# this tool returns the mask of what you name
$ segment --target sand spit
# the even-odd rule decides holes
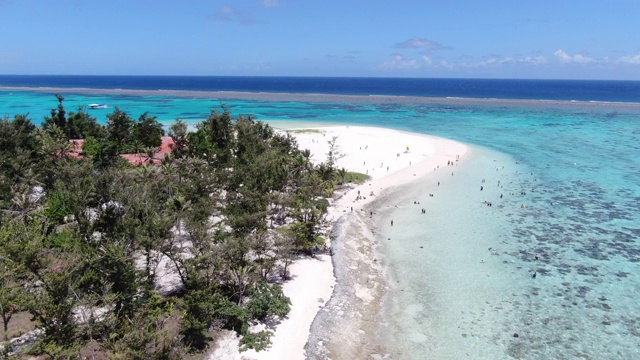
[[[452,164],[466,153],[466,146],[453,141],[424,135],[379,128],[355,126],[336,126],[289,131],[297,138],[300,148],[311,150],[313,162],[324,162],[329,148],[328,142],[335,137],[339,152],[344,155],[337,162],[337,167],[369,174],[373,178],[360,186],[349,186],[338,191],[329,211],[328,218],[334,222],[332,246],[335,256],[323,255],[315,259],[298,260],[291,271],[295,279],[284,284],[284,293],[292,299],[292,310],[288,317],[276,327],[271,348],[261,352],[248,351],[230,358],[239,359],[290,359],[319,358],[345,359],[364,358],[369,354],[378,354],[382,352],[372,340],[372,333],[376,328],[377,316],[384,289],[382,260],[377,258],[376,247],[371,229],[375,227],[376,216],[369,213],[368,205],[388,189],[408,183],[437,170],[450,171],[446,168],[448,161]],[[317,320],[309,343],[311,325],[319,310],[323,312],[322,321]],[[323,342],[323,334],[331,333],[333,339],[341,339],[340,343]],[[332,327],[333,321],[341,326]]]

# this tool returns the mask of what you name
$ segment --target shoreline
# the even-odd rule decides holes
[[[314,320],[310,337],[306,349],[310,359],[326,359],[383,358],[389,354],[384,345],[385,334],[378,333],[379,325],[386,326],[389,321],[382,317],[385,298],[389,288],[388,261],[380,252],[382,244],[378,239],[381,228],[389,226],[388,222],[381,223],[379,219],[386,218],[379,213],[394,203],[391,199],[393,194],[405,187],[419,186],[427,179],[433,180],[434,175],[441,175],[455,167],[446,168],[448,161],[461,163],[469,149],[467,145],[454,141],[425,135],[433,142],[434,148],[432,155],[419,163],[390,176],[372,180],[372,187],[380,187],[379,194],[375,198],[367,199],[361,204],[364,211],[344,216],[336,224],[334,236],[337,256],[334,260],[334,269],[337,279],[337,285],[330,301]]]
[[[442,167],[463,157],[467,150],[467,146],[456,141],[420,134],[375,127],[349,126],[315,127],[313,131],[294,133],[301,149],[310,148],[315,162],[322,161],[323,148],[333,136],[338,136],[337,144],[347,156],[337,161],[337,168],[344,167],[350,170],[369,174],[373,178],[361,184],[337,190],[338,199],[332,200],[327,217],[332,224],[332,235],[343,230],[352,238],[354,234],[364,232],[367,236],[346,242],[343,236],[331,236],[331,247],[336,250],[333,258],[328,255],[298,260],[292,270],[295,279],[284,284],[283,291],[292,298],[292,312],[275,329],[271,348],[261,352],[249,351],[226,358],[241,359],[288,359],[325,358],[327,351],[322,343],[317,348],[322,319],[326,317],[328,311],[334,311],[336,301],[341,302],[337,317],[353,315],[366,308],[371,316],[377,313],[384,291],[381,265],[384,261],[377,261],[376,246],[374,236],[376,215],[369,216],[368,211],[378,200],[393,189],[422,179]],[[329,351],[335,359],[359,358],[361,349],[359,340],[355,339],[347,346],[339,346],[345,353],[337,354],[335,349]],[[357,281],[348,278],[350,272],[337,263],[355,261]],[[342,327],[342,330],[351,329],[360,336],[358,322],[352,322],[351,327]],[[355,233],[350,227],[356,227]],[[352,290],[345,293],[345,288]]]
[[[613,108],[636,109],[640,110],[640,102],[622,102],[587,100],[520,99],[494,98],[448,97],[411,96],[393,95],[375,95],[333,94],[311,93],[258,92],[224,91],[190,90],[171,90],[167,89],[147,90],[113,88],[115,89],[71,87],[40,87],[0,86],[0,91],[22,91],[60,93],[68,93],[102,95],[158,96],[197,98],[212,98],[218,100],[245,100],[268,101],[294,101],[318,103],[322,102],[376,104],[431,104],[454,105],[482,105],[521,106],[542,106],[579,107],[583,108],[586,106],[594,108],[606,109]]]

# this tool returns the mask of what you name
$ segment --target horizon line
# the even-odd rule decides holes
[[[146,74],[142,75],[138,74],[0,74],[0,77],[9,76],[27,77],[40,76],[44,76],[61,77],[65,76],[78,77],[169,77],[197,77],[206,78],[204,77],[219,78],[314,78],[337,79],[398,79],[421,80],[510,80],[533,81],[604,81],[627,82],[640,82],[640,79],[636,80],[628,79],[594,79],[572,78],[535,78],[515,77],[511,78],[489,77],[417,77],[395,76],[345,76],[299,75],[194,75],[166,74],[160,75]]]

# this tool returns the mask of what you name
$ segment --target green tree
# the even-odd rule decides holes
[[[51,109],[51,115],[45,118],[43,122],[42,126],[44,130],[48,130],[54,125],[61,129],[65,130],[67,123],[66,112],[63,105],[64,97],[59,94],[55,94],[58,101],[57,109]]]
[[[223,112],[212,111],[208,118],[204,121],[196,126],[197,130],[196,133],[201,132],[207,140],[207,143],[211,145],[214,152],[216,165],[217,163],[219,167],[227,166],[231,160],[234,138],[233,124],[230,112],[225,107]]]
[[[86,112],[83,107],[79,107],[77,112],[71,112],[68,114],[67,121],[62,131],[67,135],[68,139],[84,139],[91,137],[98,139],[103,139],[106,135],[106,130],[102,125],[98,124],[96,119]]]
[[[61,252],[45,248],[46,238],[44,224],[36,218],[15,217],[0,228],[0,249],[2,249],[2,257],[13,264],[12,270],[25,281],[30,296],[24,298],[26,302],[20,305],[30,312],[39,327],[43,328],[45,333],[40,343],[40,349],[51,356],[56,357],[63,353],[76,347],[77,343],[76,332],[77,326],[73,319],[73,310],[76,300],[77,280],[81,274],[78,270],[81,263],[75,252]]]
[[[127,145],[131,144],[132,136],[132,129],[134,125],[134,121],[123,111],[117,108],[115,108],[114,112],[107,115],[107,133],[108,135],[107,140],[117,145],[119,152],[126,153],[129,149]]]
[[[291,262],[301,253],[323,243],[328,191],[335,180],[335,170],[326,164],[316,167],[310,162],[311,152],[298,150],[295,139],[249,117],[232,118],[226,108],[222,113],[214,112],[191,133],[180,120],[169,129],[175,143],[173,158],[159,166],[130,167],[118,156],[121,151],[155,152],[153,147],[145,147],[140,138],[145,125],[158,130],[156,119],[145,114],[135,123],[119,108],[108,118],[107,136],[87,136],[84,152],[90,159],[77,159],[67,156],[69,143],[64,129],[52,121],[45,133],[36,128],[24,117],[0,120],[0,190],[0,264],[0,307],[7,323],[12,305],[31,312],[36,324],[47,331],[35,353],[55,358],[78,356],[79,349],[90,342],[113,358],[180,358],[182,346],[195,350],[205,348],[217,328],[232,329],[243,335],[243,347],[266,347],[270,333],[248,334],[251,320],[267,321],[272,316],[284,317],[290,306],[280,287],[264,282],[284,265],[283,276]],[[184,287],[169,296],[160,296],[156,289],[160,259],[168,259]],[[84,136],[83,115],[67,115],[66,128]],[[14,298],[8,290],[17,285],[31,295]],[[34,196],[34,185],[43,183],[40,197]]]
[[[283,294],[281,286],[276,284],[268,284],[263,279],[253,284],[251,288],[249,300],[246,306],[253,319],[264,320],[272,316],[283,317],[287,315],[290,309],[291,302],[290,299]]]
[[[141,115],[136,123],[132,127],[132,140],[140,142],[145,147],[160,147],[162,140],[162,136],[164,136],[164,131],[162,125],[157,121],[155,116],[149,116],[146,112]]]
[[[5,334],[3,341],[8,341],[8,326],[13,314],[21,310],[20,305],[24,303],[23,295],[23,290],[19,283],[21,283],[20,274],[14,271],[15,266],[9,259],[3,258],[0,254],[0,314],[2,317],[4,334]]]
[[[177,158],[181,158],[186,152],[188,148],[188,127],[182,120],[178,119],[169,127],[169,136],[173,139],[172,154]]]
[[[348,172],[345,168],[340,168],[337,172],[337,174],[339,177],[341,181],[341,184],[344,183]]]
[[[119,155],[120,153],[118,144],[111,141],[104,141],[99,144],[96,150],[95,154],[92,159],[94,166],[99,169],[106,169],[112,166],[117,163],[120,159]]]
[[[326,165],[333,170],[335,166],[337,161],[347,155],[342,153],[340,147],[337,143],[338,137],[334,135],[331,140],[327,141],[328,145],[329,145],[329,149],[326,155],[327,155]]]
[[[197,130],[196,132],[189,133],[187,139],[188,146],[187,153],[188,156],[202,159],[206,160],[208,163],[213,164],[216,159],[216,153],[215,148],[213,144],[207,136],[205,132],[201,130]]]
[[[38,181],[42,179],[41,172],[44,160],[44,155],[40,150],[42,146],[41,142],[41,138],[36,127],[26,115],[15,115],[12,120],[7,116],[0,120],[0,208],[6,208],[9,204],[9,200],[13,197],[11,189],[25,181]]]
[[[220,294],[215,293],[211,287],[204,280],[193,275],[187,282],[187,293],[183,299],[185,311],[185,316],[180,331],[184,338],[185,343],[192,349],[203,350],[206,348],[207,344],[212,338],[208,331],[217,314],[216,310],[220,305],[223,299]]]
[[[96,155],[101,144],[101,141],[91,136],[89,136],[84,140],[82,148],[82,154],[85,156],[89,156],[91,157]]]
[[[313,247],[319,245],[323,245],[323,230],[326,225],[326,212],[328,205],[327,200],[319,197],[318,194],[323,192],[323,182],[315,173],[305,177],[305,183],[302,187],[298,189],[295,195],[295,202],[290,212],[296,221],[289,226],[289,235],[293,238],[297,248],[303,251],[310,252]]]

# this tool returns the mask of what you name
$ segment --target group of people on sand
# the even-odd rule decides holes
[[[358,189],[357,194],[355,201],[362,200],[366,200],[366,197],[360,194],[360,189],[359,191]],[[373,191],[371,191],[369,196],[375,196]]]
[[[456,162],[459,161],[460,156],[456,155],[455,161],[451,160],[447,160],[447,166],[452,166],[457,165]],[[363,199],[367,198],[361,194],[360,190],[357,191],[356,201]],[[421,207],[421,214],[426,214],[426,209]],[[390,219],[390,225],[392,226],[394,225],[394,221]],[[434,197],[434,193],[430,193],[428,197]],[[416,200],[413,204],[420,204],[420,202]],[[370,196],[374,196],[373,190],[371,191]],[[370,212],[370,217],[373,218],[373,212]],[[440,182],[438,181],[436,186],[440,186]],[[353,212],[353,207],[350,207],[350,211]],[[381,163],[381,167],[383,167],[385,163]],[[439,165],[433,170],[439,169]],[[397,156],[399,157],[400,155],[398,152]],[[366,162],[362,164],[366,166]],[[365,149],[369,147],[366,145]],[[387,166],[387,171],[389,168]],[[490,204],[487,206],[491,206]],[[359,148],[362,149],[362,147]],[[453,172],[452,175],[453,177]]]
[[[421,212],[422,214],[426,214],[426,209],[422,208],[421,207]],[[414,201],[414,204],[420,204],[420,201]],[[429,195],[432,196],[432,194]]]

